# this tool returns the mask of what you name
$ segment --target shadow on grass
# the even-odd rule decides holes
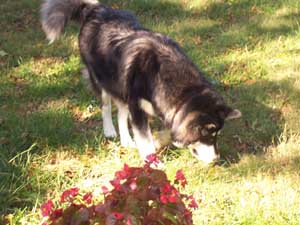
[[[155,32],[155,25],[161,23],[167,25],[178,24],[185,21],[191,21],[191,25],[185,24],[184,28],[180,30],[179,34],[189,34],[195,36],[200,36],[204,39],[214,40],[217,42],[212,44],[217,44],[222,35],[238,30],[243,33],[244,38],[237,43],[233,43],[229,46],[223,47],[233,47],[238,44],[242,45],[252,41],[249,37],[257,37],[257,41],[268,41],[273,38],[295,34],[295,30],[299,30],[298,18],[300,14],[296,0],[293,4],[286,5],[286,1],[281,0],[276,2],[268,0],[262,1],[253,1],[249,0],[237,1],[222,1],[204,2],[202,7],[189,9],[185,3],[156,0],[155,1],[139,0],[126,0],[121,2],[117,0],[105,0],[100,3],[114,6],[118,8],[130,10],[139,17],[142,23],[153,25]],[[202,29],[193,23],[205,19],[209,19],[217,24],[213,26]],[[270,26],[263,22],[269,21]]]
[[[79,123],[70,110],[66,106],[56,109],[47,108],[47,102],[69,99],[75,105],[79,105],[76,99],[80,98],[80,105],[89,104],[92,99],[86,92],[82,84],[68,75],[78,74],[78,68],[64,68],[69,71],[62,71],[62,76],[48,79],[44,73],[36,74],[33,70],[40,65],[34,60],[33,64],[28,63],[28,73],[17,70],[19,66],[23,66],[34,59],[40,59],[54,57],[65,59],[76,51],[70,45],[70,39],[66,38],[49,47],[42,32],[39,19],[39,0],[29,0],[19,1],[15,0],[0,4],[1,13],[0,18],[0,50],[8,54],[0,57],[1,74],[0,89],[0,187],[0,215],[14,212],[18,209],[33,208],[36,200],[42,194],[51,187],[39,184],[35,174],[36,165],[32,165],[32,155],[36,158],[48,151],[63,148],[72,149],[80,153],[88,142],[92,147],[96,143],[95,136],[99,131],[89,126],[90,130],[84,133],[87,126],[85,122]],[[71,31],[79,28],[70,27]],[[39,108],[45,103],[44,109]],[[16,160],[9,161],[16,156]],[[67,77],[59,80],[63,76]],[[35,143],[34,147],[30,148]]]
[[[0,50],[5,52],[5,56],[0,56],[0,66],[4,69],[8,70],[19,66],[34,58],[47,57],[54,57],[65,58],[70,56],[74,51],[70,45],[71,33],[79,33],[79,28],[74,26],[69,26],[69,37],[57,42],[55,45],[48,46],[47,43],[46,37],[42,30],[39,15],[41,0],[23,0],[25,1],[12,0],[0,5],[1,14],[0,17],[0,27],[2,28],[0,32]]]
[[[0,99],[4,100],[5,104],[0,106],[0,178],[0,214],[5,214],[13,211],[17,208],[34,207],[36,199],[50,188],[47,184],[47,182],[40,184],[35,175],[39,170],[37,167],[42,163],[35,161],[38,159],[42,160],[52,151],[68,150],[77,152],[79,154],[84,154],[85,146],[99,146],[101,139],[101,121],[95,117],[88,121],[81,121],[76,118],[71,108],[64,104],[64,99],[73,102],[73,106],[78,104],[76,99],[81,98],[80,105],[89,104],[92,100],[87,94],[81,84],[77,83],[74,89],[65,83],[53,85],[28,85],[22,86],[22,90],[16,91],[0,92]],[[13,157],[17,159],[12,161]],[[31,160],[34,156],[35,160]]]
[[[257,81],[256,83],[247,85],[248,84],[226,87],[225,93],[229,98],[235,107],[239,108],[242,112],[243,116],[241,119],[234,122],[227,122],[221,136],[220,140],[223,157],[231,163],[237,162],[242,154],[263,154],[269,147],[273,147],[279,144],[280,138],[283,134],[286,128],[286,124],[284,112],[288,104],[289,110],[296,113],[297,111],[297,100],[300,96],[300,90],[293,88],[293,82],[289,80],[284,80],[276,82],[264,81]],[[292,129],[296,132],[300,127],[295,125]]]
[[[123,1],[113,0],[105,0],[100,2],[102,3],[124,9],[128,9],[138,16],[143,23],[150,24],[154,27],[160,23],[167,25],[171,25],[190,20],[194,21],[208,19],[217,22],[212,26],[200,27],[194,24],[189,26],[185,24],[183,28],[178,31],[177,35],[189,36],[191,39],[199,37],[204,40],[204,49],[207,47],[206,42],[215,50],[210,53],[220,53],[224,51],[228,48],[234,48],[246,45],[253,46],[259,42],[263,42],[281,36],[285,36],[295,34],[295,30],[299,29],[298,19],[300,11],[289,11],[278,15],[270,26],[264,26],[262,23],[278,10],[287,6],[284,0],[275,2],[266,0],[257,2],[248,0],[231,2],[221,1],[204,4],[204,7],[187,10],[183,3],[157,0],[153,1],[139,0],[127,0]],[[27,59],[33,57],[48,56],[68,57],[73,51],[69,45],[69,41],[64,40],[55,43],[55,47],[45,47],[46,43],[45,36],[42,32],[39,20],[39,11],[40,1],[36,0],[33,1],[27,0],[22,3],[18,1],[10,1],[7,7],[2,8],[6,14],[1,17],[6,18],[2,23],[5,29],[1,30],[1,43],[0,48],[8,53],[9,65],[13,67]],[[67,36],[74,34],[77,38],[79,28],[74,26],[68,29]],[[13,14],[12,11],[20,9],[18,14]],[[284,20],[285,21],[276,23],[276,18]]]

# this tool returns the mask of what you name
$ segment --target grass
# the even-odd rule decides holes
[[[196,161],[186,150],[165,149],[161,156],[166,162],[166,172],[172,177],[178,168],[182,168],[186,175],[189,183],[187,192],[192,193],[200,200],[200,208],[194,212],[194,224],[300,224],[300,119],[300,25],[298,19],[300,15],[300,5],[298,0],[241,0],[214,1],[182,0],[136,0],[128,1],[106,0],[101,2],[117,7],[129,9],[136,13],[140,21],[148,28],[167,34],[181,44],[187,53],[227,99],[228,103],[240,109],[243,113],[243,119],[227,124],[219,139],[219,145],[224,161],[221,166],[207,167]],[[137,166],[141,163],[136,151],[119,147],[119,140],[107,140],[102,136],[101,115],[98,102],[86,89],[80,77],[81,64],[77,44],[78,27],[71,25],[62,39],[51,45],[47,45],[38,17],[39,0],[10,1],[0,0],[0,75],[0,213],[3,224],[39,224],[39,205],[49,197],[55,198],[66,188],[74,186],[93,191],[97,197],[98,184],[107,184],[116,170],[122,167],[124,162]]]

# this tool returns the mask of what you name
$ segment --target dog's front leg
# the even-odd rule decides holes
[[[155,147],[149,124],[148,123],[148,119],[146,114],[139,106],[138,102],[137,101],[130,105],[129,104],[129,109],[131,116],[132,127],[134,136],[134,139],[137,147],[142,158],[145,159],[147,155],[155,153]]]
[[[129,147],[133,148],[136,147],[130,135],[128,127],[128,121],[129,113],[128,106],[123,103],[120,102],[115,100],[116,101],[114,101],[117,106],[118,110],[118,125],[120,137],[121,146],[125,147]]]

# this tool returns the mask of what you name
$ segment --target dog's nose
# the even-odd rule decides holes
[[[216,153],[214,148],[213,146],[210,148],[193,148],[191,149],[191,153],[199,160],[205,163],[206,164],[210,164],[215,162],[219,160],[220,159],[220,155]]]

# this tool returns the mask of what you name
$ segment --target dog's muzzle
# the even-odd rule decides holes
[[[195,142],[197,143],[190,144],[188,147],[193,155],[198,159],[202,161],[207,164],[208,164],[212,163],[216,161],[220,158],[219,154],[218,154],[215,146],[213,145],[207,145],[203,143],[199,142]]]

